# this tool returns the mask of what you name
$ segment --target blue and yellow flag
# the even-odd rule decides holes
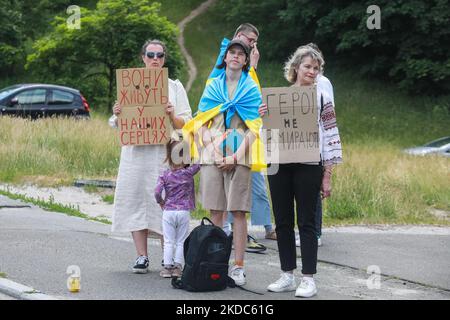
[[[259,116],[258,109],[262,101],[261,93],[259,87],[248,73],[243,72],[237,86],[233,99],[228,99],[228,92],[226,84],[226,73],[222,72],[218,77],[210,79],[206,87],[200,100],[197,115],[190,121],[185,124],[183,128],[183,135],[185,140],[191,142],[191,154],[194,158],[198,158],[198,153],[193,143],[193,138],[201,127],[210,120],[219,114],[226,112],[225,126],[229,128],[233,116],[237,113],[249,129],[257,137],[250,147],[252,164],[251,165],[252,171],[260,171],[266,168],[263,145],[260,138],[260,130],[262,126],[262,120]]]

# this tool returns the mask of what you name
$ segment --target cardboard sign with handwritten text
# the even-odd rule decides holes
[[[266,129],[266,142],[268,159],[273,163],[295,163],[316,162],[320,162],[318,121],[317,94],[315,86],[308,86],[294,87],[262,88],[263,103],[267,104],[268,112],[263,118],[263,128]],[[272,148],[278,148],[279,155],[278,159],[271,158]]]
[[[116,69],[117,91],[117,100],[122,107],[145,106],[166,105],[168,102],[168,72],[167,68],[132,68],[128,69]]]
[[[116,69],[117,91],[117,101],[122,107],[122,111],[118,118],[119,137],[121,145],[144,145],[163,144],[167,143],[170,139],[172,131],[172,126],[169,117],[165,112],[165,106],[168,102],[168,73],[167,68],[132,68],[128,69]]]
[[[119,136],[121,145],[141,145],[162,144],[166,144],[170,139],[172,131],[172,126],[168,117],[165,113],[164,107],[149,107],[139,106],[137,107],[131,107],[123,108],[120,116],[118,119]]]

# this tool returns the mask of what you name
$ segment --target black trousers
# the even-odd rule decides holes
[[[295,219],[294,206],[294,200],[296,205],[297,223],[299,230],[301,245],[302,274],[315,274],[317,262],[317,236],[315,219],[315,215],[317,203],[317,198],[320,192],[323,173],[323,169],[321,165],[308,165],[296,163],[291,164],[280,164],[278,172],[274,175],[269,175],[268,178],[276,226],[277,241],[281,266],[282,271],[290,271],[297,268],[294,223]]]

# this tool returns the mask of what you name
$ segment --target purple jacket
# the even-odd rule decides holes
[[[158,204],[164,203],[164,210],[195,210],[195,193],[193,176],[200,170],[200,164],[195,164],[185,168],[174,170],[167,169],[159,176],[155,190],[155,198]],[[162,198],[162,191],[165,190],[165,199]]]

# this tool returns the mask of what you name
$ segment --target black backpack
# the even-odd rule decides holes
[[[185,264],[181,279],[172,278],[172,284],[174,288],[183,289],[190,291],[217,291],[225,289],[229,285],[228,268],[228,264],[231,252],[232,241],[221,228],[214,225],[208,218],[204,217],[200,225],[193,229],[184,243],[184,254]],[[205,224],[206,219],[211,224]]]

